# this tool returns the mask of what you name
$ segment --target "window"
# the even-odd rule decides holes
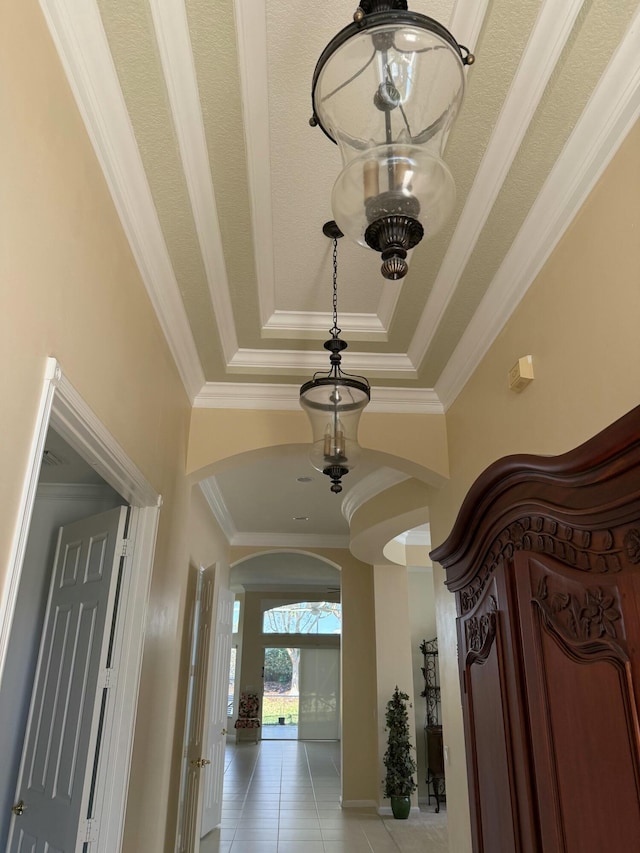
[[[234,705],[235,683],[237,648],[234,644],[231,649],[230,664],[229,677],[228,696],[227,717],[234,717]]]
[[[264,611],[263,618],[263,634],[341,634],[341,604],[337,602],[318,601],[314,602],[305,601],[287,603],[276,606]]]

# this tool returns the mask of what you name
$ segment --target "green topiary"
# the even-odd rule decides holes
[[[414,777],[417,767],[411,752],[414,748],[410,742],[409,733],[409,721],[406,703],[409,699],[408,695],[399,691],[397,685],[392,697],[387,704],[385,717],[388,734],[388,744],[384,759],[384,764],[386,768],[386,776],[383,781],[385,797],[408,796],[415,791],[417,786]]]

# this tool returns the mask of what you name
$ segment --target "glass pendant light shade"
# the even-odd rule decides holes
[[[311,423],[313,439],[309,459],[314,468],[330,477],[332,481],[332,491],[341,492],[340,478],[355,467],[360,450],[357,440],[358,423],[362,412],[369,402],[370,394],[368,385],[355,379],[345,378],[323,377],[312,380],[304,384],[300,390],[300,404],[307,414]]]
[[[465,83],[464,66],[473,62],[473,57],[438,21],[407,10],[404,0],[363,0],[352,23],[337,34],[326,47],[316,65],[312,87],[313,113],[311,124],[317,124],[339,146],[344,167],[333,188],[332,205],[337,226],[353,240],[381,252],[383,260],[396,259],[382,270],[386,278],[399,278],[406,273],[405,255],[424,235],[431,236],[444,224],[454,205],[455,187],[451,173],[442,159],[444,145],[463,98]],[[376,221],[393,217],[390,235]]]
[[[366,378],[347,373],[341,369],[342,352],[349,345],[339,337],[341,332],[338,326],[337,301],[337,240],[344,236],[334,220],[323,225],[323,233],[333,241],[333,325],[330,331],[331,338],[324,343],[324,348],[330,352],[330,365],[328,373],[316,372],[311,380],[301,386],[299,396],[301,406],[308,416],[311,424],[313,438],[309,457],[312,467],[331,478],[331,492],[338,493],[342,491],[341,478],[352,470],[360,454],[357,433],[361,413],[370,401],[370,385]]]
[[[369,227],[387,215],[406,214],[420,222],[425,237],[433,236],[442,226],[451,214],[455,200],[455,184],[448,166],[438,155],[418,146],[381,145],[350,160],[337,178],[332,191],[332,207],[335,218],[341,229],[349,238],[363,246],[368,246],[366,237]],[[379,227],[374,225],[369,234]]]

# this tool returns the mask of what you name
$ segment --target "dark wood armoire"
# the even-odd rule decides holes
[[[456,595],[461,686],[463,699],[474,853],[638,853],[640,849],[640,732],[638,714],[640,703],[640,406],[579,448],[558,457],[512,456],[492,464],[471,488],[449,538],[431,556],[445,567],[447,587]]]

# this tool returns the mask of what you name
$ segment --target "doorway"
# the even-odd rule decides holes
[[[22,495],[18,508],[16,528],[8,568],[6,597],[0,610],[0,697],[9,702],[17,697],[12,695],[10,682],[17,631],[27,631],[29,645],[37,649],[43,620],[25,623],[20,616],[19,601],[22,582],[29,577],[27,561],[38,516],[35,510],[49,428],[86,462],[100,477],[109,494],[107,500],[131,506],[127,538],[134,545],[126,553],[127,568],[119,594],[122,602],[121,618],[111,638],[112,658],[118,677],[114,685],[108,685],[113,697],[110,711],[102,720],[102,737],[109,740],[108,760],[100,761],[95,773],[94,803],[99,803],[100,818],[87,828],[87,838],[83,848],[88,853],[120,850],[128,788],[122,781],[128,779],[147,600],[154,553],[160,497],[66,379],[56,359],[48,359]],[[46,573],[52,565],[40,558],[40,573],[37,583],[47,587]],[[9,789],[17,781],[6,773],[3,801],[15,792]],[[24,722],[24,699],[11,709]],[[10,728],[11,737],[15,739],[15,728]],[[91,515],[92,506],[83,515]]]
[[[340,649],[335,647],[302,646],[298,647],[265,647],[264,668],[264,688],[262,708],[262,740],[340,740]]]
[[[5,849],[20,766],[20,761],[48,596],[59,528],[112,509],[124,503],[120,495],[110,488],[56,432],[49,429],[45,443],[45,449],[28,537],[23,568],[14,611],[14,623],[9,639],[7,659],[3,674],[0,692],[0,717],[4,721],[0,731],[0,752],[4,757],[4,772],[0,778],[0,849]]]
[[[264,683],[262,707],[262,723],[261,736],[263,740],[298,740],[299,702],[299,676],[300,648],[287,648],[269,647],[264,650]]]

